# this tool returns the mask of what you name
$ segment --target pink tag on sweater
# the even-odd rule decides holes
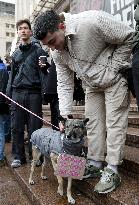
[[[63,153],[58,157],[57,165],[57,169],[55,173],[55,175],[57,175],[63,177],[70,177],[74,179],[80,179],[80,181],[83,177],[85,169],[86,161],[86,159],[82,157],[75,156]]]

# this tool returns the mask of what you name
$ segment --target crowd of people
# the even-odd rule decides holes
[[[94,190],[100,193],[107,193],[117,188],[121,182],[121,178],[118,171],[118,166],[122,163],[128,123],[128,115],[130,102],[129,95],[129,88],[136,95],[138,107],[139,105],[139,93],[138,89],[139,85],[138,59],[139,51],[139,1],[135,0],[135,9],[136,31],[124,23],[117,20],[111,15],[103,11],[86,11],[78,14],[62,13],[59,15],[52,10],[40,14],[35,20],[33,31],[33,36],[38,41],[31,41],[32,31],[30,22],[26,19],[21,20],[16,23],[17,32],[21,42],[12,56],[10,74],[3,62],[0,62],[0,79],[4,79],[1,91],[15,101],[39,116],[42,117],[42,100],[49,103],[52,110],[51,123],[60,129],[64,133],[64,125],[58,121],[58,116],[67,117],[72,113],[72,107],[74,96],[74,75],[81,79],[83,88],[85,91],[85,115],[89,120],[87,127],[88,150],[87,159],[87,163],[84,175],[84,178],[93,177],[100,177],[100,181],[96,185]],[[13,160],[11,166],[15,168],[19,167],[26,162],[24,143],[24,132],[26,124],[29,140],[33,131],[42,127],[42,121],[22,109],[12,102],[10,105],[11,125],[12,147]],[[1,165],[4,161],[4,132],[2,132],[2,128],[9,113],[9,106],[5,98],[0,95],[0,102],[2,106],[0,110],[0,139],[0,159]],[[42,44],[50,48],[51,63],[47,62],[48,53],[41,48]],[[31,158],[32,152],[30,140],[29,141],[29,157]],[[42,63],[41,58],[45,56],[46,61]],[[108,165],[103,167],[104,160]],[[105,155],[105,148],[107,148],[107,154]]]

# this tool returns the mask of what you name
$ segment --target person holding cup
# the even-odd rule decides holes
[[[11,98],[18,103],[32,112],[41,117],[42,117],[42,101],[43,85],[42,81],[44,73],[47,74],[47,69],[49,68],[49,64],[47,61],[47,56],[45,51],[41,48],[33,43],[30,38],[32,35],[30,20],[26,19],[22,19],[17,22],[16,25],[18,36],[21,42],[19,46],[15,51],[12,56],[11,71],[8,83],[7,90],[7,96]],[[42,127],[42,121],[30,114],[25,111],[13,103],[11,101],[11,133],[13,141],[12,146],[13,160],[11,166],[14,168],[20,167],[22,164],[26,163],[26,159],[24,147],[24,135],[25,123],[27,126],[28,136],[30,140],[30,138],[32,133],[36,130]],[[29,158],[31,158],[32,152],[32,147],[29,139]],[[45,56],[45,62],[41,63],[41,60],[40,56]]]

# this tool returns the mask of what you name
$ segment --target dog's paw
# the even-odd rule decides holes
[[[68,203],[73,204],[75,204],[75,200],[71,197],[68,197]]]
[[[29,184],[32,185],[36,184],[35,183],[33,180],[29,180]]]
[[[47,180],[47,176],[41,176],[42,181],[43,180]]]
[[[63,190],[59,189],[58,189],[57,193],[61,196],[63,196]]]

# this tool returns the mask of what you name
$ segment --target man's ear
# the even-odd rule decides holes
[[[68,119],[73,119],[73,115],[70,114],[66,117],[68,117]]]
[[[83,120],[84,124],[85,126],[89,120],[89,118],[86,118]]]
[[[62,30],[65,30],[65,25],[62,21],[60,24],[59,22],[58,28]]]
[[[34,31],[30,30],[30,37],[33,36],[33,32]]]

